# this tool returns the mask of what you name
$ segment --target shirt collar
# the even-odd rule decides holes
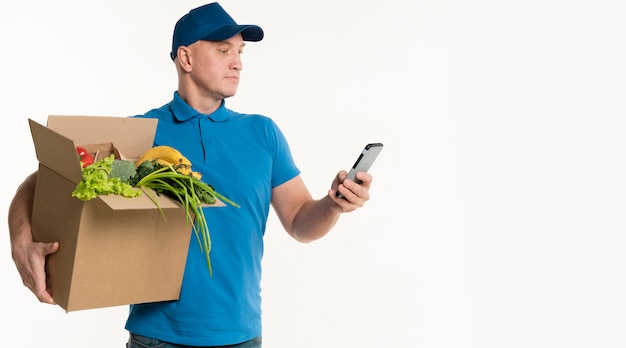
[[[225,106],[225,102],[226,101],[222,100],[220,107],[211,114],[203,114],[199,112],[192,107],[184,101],[177,92],[174,92],[174,97],[170,105],[171,110],[178,121],[186,121],[196,117],[204,116],[208,116],[212,121],[217,122],[226,122],[229,118],[229,113]]]

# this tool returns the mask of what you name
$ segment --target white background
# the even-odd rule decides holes
[[[382,141],[386,146],[373,168],[372,198],[363,209],[343,217],[331,234],[316,243],[301,245],[290,239],[272,214],[267,234],[264,281],[264,343],[267,348],[296,347],[622,347],[626,345],[625,222],[626,199],[625,128],[626,59],[624,9],[618,0],[575,1],[555,0],[505,1],[422,0],[418,1],[231,1],[221,3],[239,22],[261,24],[267,35],[262,42],[249,44],[244,59],[244,73],[238,96],[228,100],[228,106],[240,112],[263,113],[275,119],[287,136],[306,183],[316,198],[324,195],[335,173],[350,166],[365,143]],[[27,121],[30,117],[44,124],[48,114],[124,116],[139,114],[170,101],[176,86],[175,70],[168,56],[174,22],[201,1],[64,1],[9,1],[0,4],[2,140],[5,161],[0,208],[5,214],[16,187],[37,166]],[[66,313],[60,307],[41,304],[21,283],[11,258],[6,226],[0,254],[2,339],[7,345],[25,347],[123,347],[127,334],[123,327],[127,310],[126,306]]]

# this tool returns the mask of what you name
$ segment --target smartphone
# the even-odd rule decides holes
[[[368,143],[364,148],[356,161],[348,173],[347,178],[352,180],[359,184],[360,182],[356,177],[356,172],[367,172],[381,151],[383,147],[383,143]],[[343,197],[343,195],[337,190],[336,195],[338,197]]]

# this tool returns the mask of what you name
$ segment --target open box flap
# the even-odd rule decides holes
[[[101,200],[114,210],[131,210],[154,209],[157,207],[150,197],[154,198],[160,208],[165,209],[180,208],[183,206],[171,198],[161,195],[157,195],[155,191],[148,189],[142,189],[142,193],[139,197],[128,198],[114,194],[97,196]]]
[[[78,183],[82,178],[82,173],[78,156],[76,152],[74,141],[66,137],[55,132],[31,119],[29,119],[29,123],[33,139],[36,154],[38,161],[68,179],[74,183]]]
[[[47,127],[64,136],[72,140],[77,144],[94,144],[112,142],[121,153],[126,157],[130,159],[136,159],[140,157],[146,149],[152,148],[158,120],[154,119],[122,117],[100,116],[64,116],[52,115],[48,117]]]
[[[158,195],[154,190],[142,188],[142,193],[139,197],[128,198],[117,195],[104,195],[97,197],[100,199],[110,207],[115,210],[132,210],[153,209],[157,207],[151,199],[154,198],[159,207],[163,210],[170,209],[180,208],[183,206],[179,202],[163,195]],[[209,204],[203,204],[204,207],[222,207],[226,205],[220,200],[216,199],[215,204],[207,205]]]

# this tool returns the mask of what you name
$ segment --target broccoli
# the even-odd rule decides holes
[[[119,178],[122,182],[129,183],[131,179],[137,176],[137,172],[134,161],[126,160],[115,159],[111,165],[111,170],[110,175],[109,173],[110,178]]]

